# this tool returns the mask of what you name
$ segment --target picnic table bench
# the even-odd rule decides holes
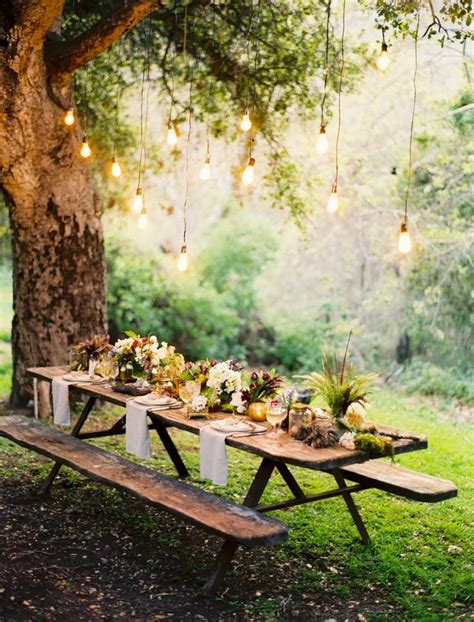
[[[352,495],[357,492],[373,488],[417,501],[433,503],[457,496],[457,490],[452,482],[433,476],[419,473],[379,460],[370,460],[368,455],[358,450],[348,450],[339,446],[316,449],[289,438],[272,438],[267,435],[244,436],[239,434],[227,436],[226,445],[251,453],[262,459],[242,505],[236,505],[185,482],[171,478],[108,453],[82,441],[125,433],[125,416],[120,417],[109,429],[83,432],[82,428],[98,399],[124,407],[130,397],[100,385],[86,384],[70,384],[69,391],[89,398],[69,435],[55,431],[33,421],[9,417],[0,418],[0,435],[53,459],[55,464],[42,487],[43,494],[48,491],[63,464],[75,469],[91,478],[125,491],[223,538],[224,543],[218,556],[215,570],[204,589],[209,594],[217,590],[239,544],[250,546],[276,544],[286,539],[289,530],[283,522],[261,516],[264,513],[339,496],[343,498],[364,543],[369,544],[370,538]],[[189,473],[167,429],[175,427],[198,435],[206,420],[188,419],[181,410],[155,411],[152,407],[147,410],[149,429],[156,431],[180,478],[186,478]],[[338,488],[312,494],[306,494],[287,465],[292,465],[326,473],[334,478]],[[292,494],[292,498],[261,505],[260,500],[274,471],[279,473]],[[407,433],[393,444],[395,455],[427,448],[427,439],[422,435]],[[51,381],[54,376],[66,373],[64,367],[44,367],[27,370],[37,380]],[[396,429],[378,425],[380,432],[393,433]],[[217,419],[226,416],[218,413],[210,416]]]

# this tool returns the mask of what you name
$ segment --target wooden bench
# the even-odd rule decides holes
[[[409,499],[429,503],[434,503],[458,496],[456,487],[451,481],[425,474],[416,472],[399,466],[378,460],[370,460],[363,463],[349,466],[339,469],[345,479],[364,485],[368,488],[376,488]]]
[[[206,593],[213,594],[217,590],[238,546],[243,545],[251,547],[277,544],[288,538],[288,527],[280,520],[269,518],[250,508],[234,504],[185,482],[167,476],[133,463],[64,433],[52,429],[21,416],[0,417],[0,435],[20,445],[50,458],[81,473],[93,480],[107,484],[121,491],[125,491],[151,505],[175,515],[224,539],[224,544],[218,556],[214,573],[203,588]]]

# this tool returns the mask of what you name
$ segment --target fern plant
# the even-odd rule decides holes
[[[313,392],[313,399],[319,397],[331,411],[332,415],[338,419],[344,418],[349,407],[353,404],[357,403],[363,406],[367,403],[367,397],[370,387],[378,376],[372,373],[363,375],[358,375],[347,361],[347,354],[351,335],[350,333],[342,362],[334,355],[331,360],[327,355],[323,359],[323,369],[321,373],[315,372],[298,377],[304,379],[303,386]]]

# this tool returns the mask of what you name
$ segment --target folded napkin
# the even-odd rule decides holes
[[[129,400],[126,405],[126,451],[142,459],[149,459],[151,456],[151,451],[148,426],[147,413],[147,406],[139,404],[133,400]]]
[[[71,422],[70,416],[69,395],[69,385],[74,383],[66,380],[59,376],[53,378],[52,383],[53,420],[56,425],[69,426]]]
[[[214,484],[225,486],[227,483],[227,457],[225,440],[227,436],[234,432],[225,432],[217,430],[208,425],[200,429],[200,473],[202,478],[211,479]]]

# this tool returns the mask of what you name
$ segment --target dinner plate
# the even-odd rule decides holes
[[[177,400],[172,398],[155,396],[152,394],[146,394],[148,395],[138,397],[134,400],[141,404],[152,406],[169,407],[174,406],[178,404]]]
[[[98,376],[95,376],[91,379],[88,373],[78,372],[71,372],[63,376],[64,380],[82,383],[95,381],[102,380],[102,378]]]
[[[250,432],[255,430],[256,426],[246,421],[242,421],[230,419],[225,419],[211,422],[211,427],[219,431],[226,432]]]

